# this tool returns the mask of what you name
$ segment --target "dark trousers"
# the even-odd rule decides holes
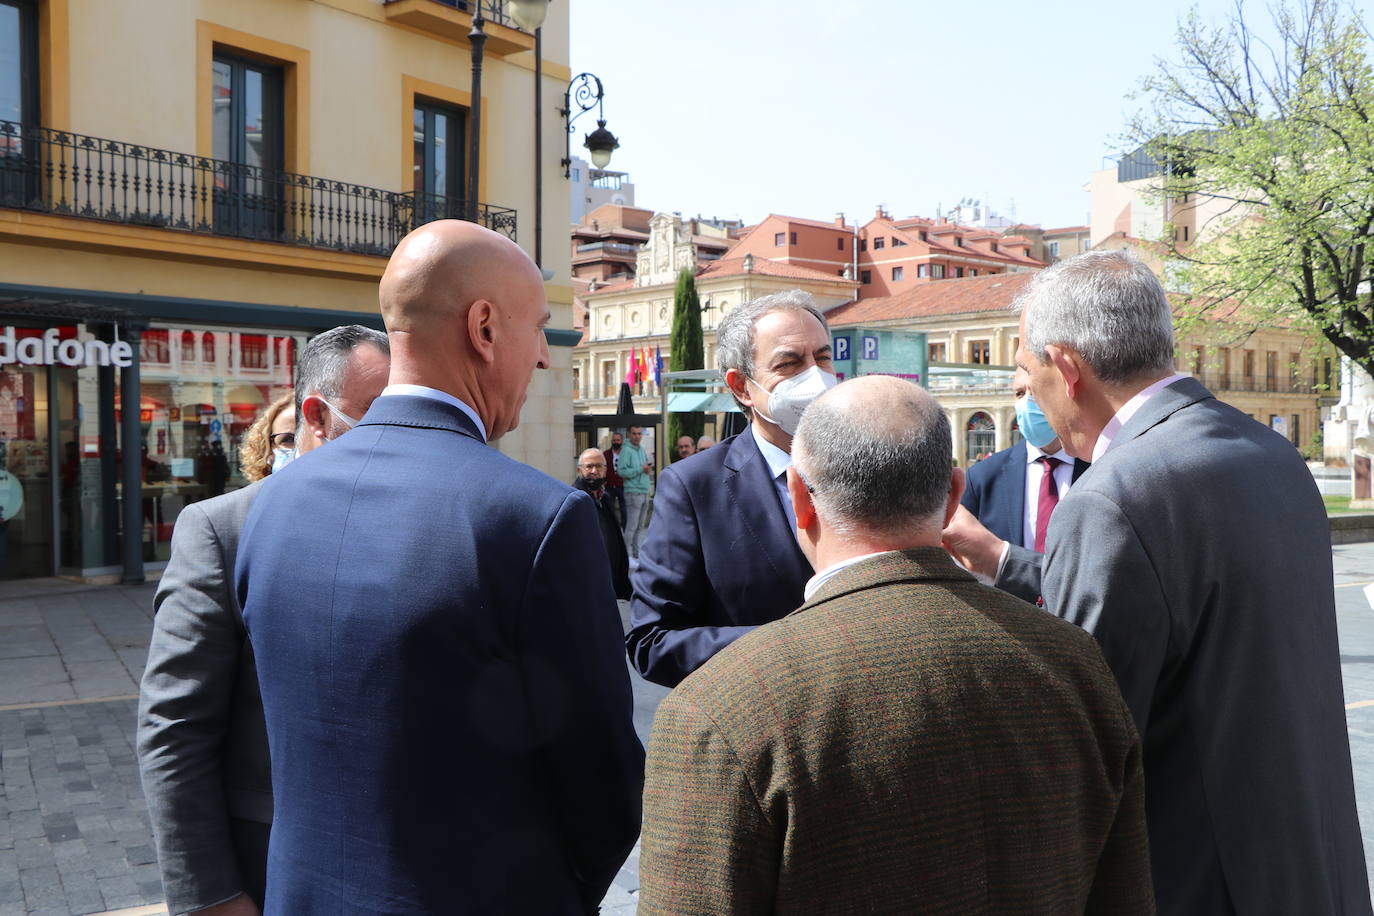
[[[626,521],[626,506],[623,486],[619,487],[606,486],[605,491],[606,495],[622,531],[625,529]]]
[[[239,871],[244,890],[261,910],[265,896],[266,873],[270,825],[254,821],[231,817],[229,821],[231,842],[238,860]]]

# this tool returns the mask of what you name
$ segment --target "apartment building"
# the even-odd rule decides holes
[[[472,218],[534,250],[534,36],[519,30],[494,0],[0,0],[0,267],[0,485],[15,496],[0,501],[0,578],[47,575],[136,578],[166,558],[172,525],[184,505],[241,484],[235,457],[240,438],[258,411],[292,385],[296,354],[313,333],[343,323],[379,324],[376,287],[391,249],[414,226],[441,217]],[[553,370],[536,379],[519,428],[498,447],[544,470],[562,473],[571,444],[571,287],[565,233],[569,212],[560,163],[562,124],[552,115],[568,79],[568,4],[554,3],[543,28],[544,265],[551,272]],[[468,40],[477,1],[487,18],[477,167],[468,154],[474,131]],[[478,200],[465,197],[475,167]]]

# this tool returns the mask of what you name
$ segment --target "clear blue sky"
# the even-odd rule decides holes
[[[639,207],[756,221],[770,212],[830,220],[839,210],[863,222],[880,202],[895,216],[929,215],[971,196],[1018,220],[1050,227],[1085,223],[1090,200],[1082,189],[1089,175],[1120,151],[1118,140],[1132,103],[1125,98],[1160,55],[1173,57],[1175,25],[1192,4],[1174,0],[1116,6],[1082,0],[929,3],[916,0],[740,0],[554,0],[571,4],[571,63],[574,73],[589,70],[604,80],[606,125],[622,140],[610,167],[631,173]],[[1232,0],[1201,0],[1200,10],[1214,19],[1232,7]],[[574,149],[595,125],[590,113],[575,125]],[[1268,19],[1263,0],[1246,0],[1248,15]],[[1370,0],[1356,4],[1369,22]]]

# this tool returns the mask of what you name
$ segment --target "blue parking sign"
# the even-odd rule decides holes
[[[846,336],[836,336],[833,338],[832,355],[832,361],[846,361],[850,359],[850,338]]]
[[[877,336],[864,335],[862,339],[862,358],[865,360],[875,360],[879,359],[879,340]]]

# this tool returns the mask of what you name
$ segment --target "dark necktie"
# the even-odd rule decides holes
[[[1040,553],[1044,553],[1046,536],[1050,518],[1059,501],[1059,490],[1054,479],[1055,469],[1062,463],[1059,459],[1048,456],[1042,456],[1036,460],[1043,463],[1043,471],[1041,484],[1039,490],[1034,549]]]

